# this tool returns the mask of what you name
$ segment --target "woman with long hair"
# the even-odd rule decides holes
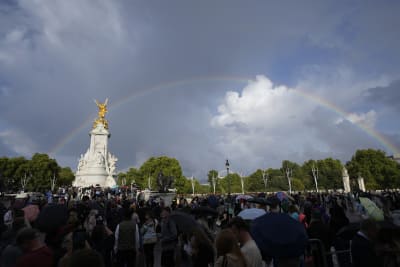
[[[93,228],[91,236],[91,242],[92,248],[102,255],[104,262],[106,267],[112,266],[112,251],[114,246],[115,238],[113,232],[106,226],[102,217],[97,215],[96,222],[96,226]]]
[[[210,240],[204,232],[203,230],[199,229],[195,229],[192,234],[192,236],[190,240],[190,244],[192,249],[191,257],[192,255],[192,266],[195,267],[206,267],[211,266],[214,262],[214,258],[215,252],[212,244]]]
[[[240,249],[238,241],[235,236],[233,232],[229,229],[223,229],[218,235],[216,239],[216,243],[217,255],[218,257],[216,261],[215,267],[246,267],[247,265],[244,257]]]

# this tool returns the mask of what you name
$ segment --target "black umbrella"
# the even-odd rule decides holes
[[[266,193],[262,192],[263,193],[260,193],[256,196],[260,198],[265,198],[266,197]]]
[[[217,216],[218,214],[217,210],[213,209],[213,208],[201,206],[201,207],[196,208],[192,210],[191,211],[192,214],[209,216]]]
[[[209,206],[213,208],[217,208],[219,206],[219,202],[216,196],[215,195],[211,195],[207,198],[207,202]]]
[[[336,236],[346,240],[352,240],[353,238],[360,229],[360,223],[352,223],[348,225],[343,227],[337,232]],[[389,221],[379,221],[381,222],[377,222],[377,224],[381,232],[386,231],[384,232],[391,233],[396,233],[400,232],[400,227],[396,226],[396,225]]]
[[[40,212],[36,221],[36,227],[40,230],[44,232],[51,232],[55,231],[61,226],[65,225],[68,219],[68,211],[66,206],[65,205],[53,204],[54,205],[49,205],[47,206]]]
[[[176,225],[179,232],[186,233],[190,233],[195,229],[200,227],[200,226],[193,217],[189,214],[177,211],[173,211],[170,215],[170,219],[174,221]]]
[[[246,201],[250,203],[255,203],[263,205],[268,205],[271,203],[265,198],[259,197],[256,197],[252,198]]]
[[[336,237],[343,238],[341,239],[348,240],[352,240],[353,238],[359,230],[360,228],[360,223],[352,223],[343,227],[336,233]]]
[[[251,234],[262,254],[264,259],[271,258],[291,258],[300,256],[304,253],[308,239],[306,232],[303,225],[286,214],[280,213],[269,213],[254,220],[251,227]]]

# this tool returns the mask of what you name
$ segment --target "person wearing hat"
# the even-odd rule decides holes
[[[272,197],[267,198],[267,204],[269,207],[269,212],[278,213],[280,213],[280,201],[276,196],[272,196]]]
[[[35,229],[31,228],[23,228],[18,232],[17,237],[17,243],[23,252],[24,253],[18,260],[15,266],[18,267],[38,266],[45,267],[51,267],[53,264],[53,254],[51,250],[47,246],[40,238],[39,232]]]

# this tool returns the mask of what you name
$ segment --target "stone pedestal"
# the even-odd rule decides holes
[[[344,190],[345,193],[349,193],[351,191],[350,182],[350,181],[347,169],[345,168],[343,168],[342,175]]]
[[[343,177],[343,183],[344,189],[344,193],[349,193],[351,191],[350,188],[350,181],[349,177]]]
[[[153,191],[145,190],[141,192],[144,196],[144,200],[147,201],[151,198],[161,198],[164,202],[165,206],[171,206],[172,202],[172,200],[176,197],[176,193],[174,192],[170,192],[162,193]]]
[[[86,153],[80,157],[75,180],[73,185],[77,187],[85,187],[92,186],[111,187],[116,184],[114,177],[117,158],[108,151],[108,140],[110,136],[109,132],[102,123],[98,123],[94,129],[90,133],[90,145]]]
[[[366,190],[364,182],[364,178],[362,177],[358,177],[357,180],[359,188],[361,191],[365,192]]]

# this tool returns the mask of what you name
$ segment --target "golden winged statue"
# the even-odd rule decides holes
[[[108,122],[105,118],[105,114],[106,114],[108,110],[107,111],[108,98],[107,98],[104,103],[99,103],[96,99],[95,102],[98,108],[98,116],[96,120],[94,121],[93,128],[97,128],[95,127],[99,124],[103,124],[105,129],[108,129]]]

